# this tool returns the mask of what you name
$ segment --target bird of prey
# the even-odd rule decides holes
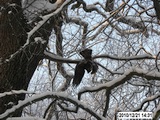
[[[86,49],[80,52],[80,53],[84,58],[85,59],[81,61],[76,65],[75,70],[75,72],[73,80],[73,86],[78,86],[82,80],[83,76],[84,76],[85,70],[89,73],[90,71],[92,75],[93,74],[97,72],[98,68],[98,67],[97,63],[92,60],[92,50],[90,49]]]

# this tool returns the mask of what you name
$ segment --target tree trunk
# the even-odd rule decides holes
[[[19,4],[20,6],[20,0],[16,1],[16,6],[13,6],[15,7],[9,5],[10,3],[14,3],[14,1],[12,1],[9,3],[10,0],[1,0],[0,5],[1,6],[3,7],[0,17],[0,56],[2,61],[7,59],[12,54],[17,51],[20,47],[25,41],[26,33],[23,29],[24,29],[22,19],[22,13],[19,13],[20,9]],[[14,89],[18,90],[19,89],[26,89],[27,87],[26,81],[24,79],[25,77],[26,76],[21,74],[25,72],[26,71],[22,70],[22,65],[21,67],[23,61],[20,58],[20,54],[13,59],[7,63],[5,63],[1,64],[0,69],[0,93]],[[10,102],[16,103],[18,99],[23,99],[24,97],[24,95],[21,95],[17,96],[10,96],[4,97],[0,99],[0,113],[6,112],[4,111],[11,106],[8,105],[9,101]],[[19,116],[21,112],[17,112],[15,116]],[[24,63],[23,67],[27,66]]]
[[[31,37],[30,44],[25,47],[25,48],[21,50],[20,48],[26,43],[27,35],[27,26],[26,21],[22,12],[21,4],[21,0],[0,0],[0,32],[0,61],[1,59],[0,68],[0,93],[13,90],[21,90],[19,89],[27,90],[28,85],[31,78],[39,62],[42,58],[43,57],[41,57],[45,48],[46,48],[48,38],[52,30],[52,26],[47,23],[44,25]],[[0,98],[0,114],[1,114],[11,107],[13,106],[9,103],[17,104],[19,100],[23,100],[25,97],[24,93],[20,95],[17,95],[7,96]],[[40,37],[47,41],[43,44],[34,42],[34,37]],[[21,116],[22,109],[17,111],[16,110],[13,116]],[[10,58],[10,56],[16,52],[17,50],[18,52],[7,62],[6,63],[6,59]]]

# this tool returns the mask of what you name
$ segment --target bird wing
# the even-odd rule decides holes
[[[98,66],[96,62],[92,61],[92,70],[91,74],[93,74],[97,72],[98,68]]]
[[[84,69],[86,69],[88,73],[91,72],[92,68],[92,62],[90,61],[86,61],[84,67]]]
[[[78,86],[82,80],[83,77],[85,72],[84,67],[85,66],[84,62],[81,62],[77,64],[75,70],[74,78],[73,79],[73,84],[72,82],[73,86]]]

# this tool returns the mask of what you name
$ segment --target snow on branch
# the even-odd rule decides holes
[[[29,45],[30,41],[30,38],[34,35],[32,34],[36,33],[36,31],[40,29],[51,17],[57,14],[61,11],[62,11],[63,8],[71,2],[71,0],[66,0],[62,5],[53,12],[51,13],[41,17],[42,20],[38,22],[36,26],[29,32],[26,34],[28,34],[26,42],[21,48],[11,55],[10,56],[9,58],[4,61],[1,61],[1,58],[0,61],[0,65],[4,63],[8,62],[21,51],[28,45]],[[42,44],[44,44],[44,41],[42,41]]]
[[[35,92],[31,92],[23,90],[13,90],[9,92],[0,93],[0,98],[4,97],[8,95],[22,94],[35,94]]]
[[[28,37],[26,43],[25,42],[24,46],[28,45],[31,37],[36,31],[42,27],[42,25],[43,25],[53,16],[59,13],[65,6],[71,2],[71,0],[66,0],[62,5],[53,12],[44,16],[41,17],[42,20],[38,22],[36,26],[29,32],[28,33]]]
[[[76,24],[80,26],[83,26],[83,30],[82,41],[82,47],[84,47],[85,49],[86,43],[86,39],[88,28],[88,23],[87,22],[80,19],[81,18],[72,17],[74,18],[69,18],[69,22],[75,23]]]
[[[112,80],[113,81],[106,82],[108,83],[98,85],[94,87],[86,87],[81,90],[80,91],[78,95],[78,99],[80,100],[82,94],[88,92],[94,92],[99,91],[105,89],[111,90],[120,85],[131,79],[134,75],[142,77],[147,79],[148,80],[159,80],[160,82],[160,73],[156,71],[149,71],[142,69],[133,67],[125,71],[124,74],[119,77]]]
[[[126,17],[118,15],[116,16],[118,19],[118,21],[128,25],[136,29],[137,29],[141,30],[139,31],[142,32],[144,36],[148,38],[149,36],[149,34],[148,34],[146,26],[145,26],[143,21],[141,20],[135,19],[135,17],[133,16],[128,16]]]
[[[15,112],[15,111],[24,107],[32,103],[48,98],[55,98],[59,100],[59,99],[62,100],[68,101],[77,106],[83,109],[89,113],[97,119],[100,120],[105,120],[105,118],[98,114],[94,111],[92,110],[88,107],[87,106],[87,105],[74,98],[73,98],[67,94],[63,92],[58,92],[60,93],[54,92],[44,92],[46,93],[36,94],[36,95],[26,99],[22,101],[19,101],[17,105],[14,106],[10,109],[6,110],[6,112],[0,115],[0,119],[5,119]]]
[[[46,120],[38,117],[10,117],[12,118],[7,118],[7,120]]]
[[[79,60],[73,60],[61,57],[61,56],[55,54],[48,51],[44,51],[44,53],[45,57],[44,55],[45,58],[50,60],[53,61],[67,63],[75,63],[75,64],[81,61]]]
[[[104,58],[106,58],[116,60],[135,60],[150,59],[156,59],[156,56],[153,56],[149,54],[139,55],[127,57],[119,57],[106,54],[102,54],[102,55],[93,56],[93,59]],[[61,56],[55,54],[48,51],[44,51],[44,58],[48,59],[52,61],[60,62],[67,63],[73,63],[75,64],[81,61],[81,59],[75,60],[70,59],[61,57]]]
[[[87,27],[88,25],[88,23],[87,22],[82,20],[82,19],[74,17],[70,17],[72,18],[69,18],[69,21],[74,23],[78,25],[83,25],[81,26]]]
[[[133,111],[137,111],[141,110],[144,104],[148,102],[152,101],[158,98],[160,98],[160,93],[157,94],[146,98],[145,98],[138,107],[133,110]]]
[[[110,55],[105,54],[103,55],[94,56],[93,59],[100,58],[107,58],[115,60],[135,60],[148,59],[156,59],[156,56],[153,56],[149,54],[140,55],[125,57],[118,57]]]

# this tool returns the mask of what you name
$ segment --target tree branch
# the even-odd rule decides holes
[[[155,59],[156,57],[157,56],[152,56],[148,54],[140,55],[133,56],[127,57],[119,57],[106,54],[102,54],[102,55],[93,56],[93,59],[103,58],[115,60],[125,61],[128,60],[128,61],[131,60],[136,60],[151,59]],[[73,60],[71,59],[60,57],[60,56],[55,54],[48,51],[44,51],[44,58],[48,59],[52,61],[66,63],[71,63],[75,64],[81,61],[82,59]]]
[[[92,110],[88,107],[87,106],[87,105],[71,97],[67,94],[62,92],[61,93],[51,92],[44,92],[46,93],[39,94],[31,97],[23,101],[19,101],[19,103],[11,108],[12,109],[9,109],[4,113],[0,115],[0,119],[5,119],[15,112],[15,111],[24,107],[30,104],[35,102],[40,101],[47,98],[53,98],[61,100],[64,100],[70,102],[75,105],[83,109],[89,113],[97,119],[100,120],[105,120],[105,118],[101,116]]]
[[[152,96],[150,96],[144,99],[141,103],[137,108],[133,109],[134,113],[136,111],[140,111],[145,103],[152,101],[156,99],[160,98],[160,93]]]
[[[113,79],[113,80],[108,82],[104,84],[101,84],[95,87],[86,87],[82,89],[84,90],[80,90],[80,92],[78,94],[78,99],[80,100],[82,94],[88,92],[95,92],[105,89],[111,90],[120,85],[125,83],[125,82],[129,80],[134,76],[137,75],[135,76],[139,76],[147,79],[148,80],[159,80],[160,82],[160,73],[156,71],[147,71],[142,69],[131,67],[133,68],[131,68],[127,70],[126,71],[124,74],[117,78]]]

